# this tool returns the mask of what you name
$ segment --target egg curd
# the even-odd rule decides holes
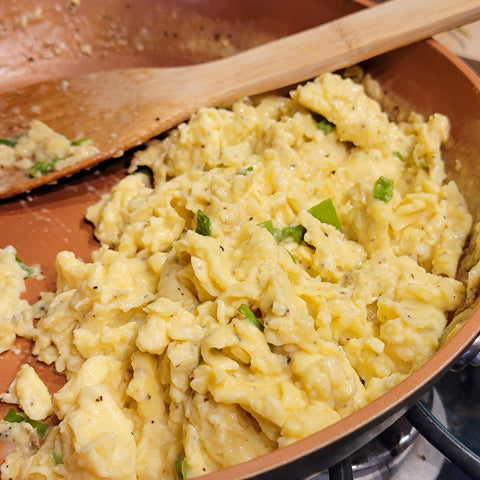
[[[88,263],[63,250],[57,256],[58,291],[41,295],[45,312],[31,330],[16,332],[33,338],[35,356],[66,375],[67,383],[53,396],[53,406],[38,389],[36,412],[55,413],[60,423],[50,428],[38,449],[12,451],[1,468],[3,479],[169,479],[193,477],[262,455],[313,433],[345,417],[394,386],[431,357],[442,342],[449,313],[462,307],[469,287],[454,277],[472,221],[458,187],[446,179],[440,148],[449,136],[449,119],[438,113],[425,120],[416,114],[394,123],[361,84],[335,74],[325,74],[291,92],[290,98],[270,96],[238,101],[229,108],[205,108],[163,138],[154,140],[136,154],[129,173],[86,213],[100,245]],[[9,394],[20,406],[29,392],[23,377],[33,373],[26,368],[20,371]]]
[[[39,275],[39,272],[25,265],[17,255],[16,249],[12,246],[0,249],[0,354],[6,351],[13,347],[17,335],[24,336],[30,336],[32,331],[32,326],[33,312],[27,301],[21,298],[21,294],[25,291],[25,277],[34,274]]]
[[[13,168],[22,170],[30,177],[38,177],[55,170],[60,170],[98,152],[92,140],[87,137],[70,140],[62,134],[55,131],[44,123],[38,120],[33,120],[26,134],[0,139],[0,176],[4,168]]]

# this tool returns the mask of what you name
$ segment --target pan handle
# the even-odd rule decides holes
[[[480,366],[480,336],[478,336],[462,354],[461,354],[450,368],[451,371],[457,372],[463,370],[466,366],[470,365],[475,367]]]
[[[353,480],[353,473],[351,461],[349,457],[348,457],[337,464],[329,468],[329,480]]]

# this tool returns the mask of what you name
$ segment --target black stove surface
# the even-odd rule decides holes
[[[480,455],[480,367],[472,367],[470,366],[459,372],[449,372],[436,384],[436,389],[442,399],[447,418],[447,423],[448,429],[468,447],[476,453]],[[439,480],[467,480],[470,478],[464,474],[448,461],[445,461],[442,469],[438,477]]]

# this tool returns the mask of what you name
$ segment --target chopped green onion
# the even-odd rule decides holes
[[[469,38],[471,37],[470,33],[466,28],[462,26],[459,26],[455,28],[455,30],[467,38]]]
[[[335,127],[334,123],[328,121],[325,117],[321,116],[318,122],[317,123],[317,128],[323,132],[326,135],[332,132]]]
[[[189,467],[186,461],[185,455],[180,455],[175,462],[174,466],[176,475],[179,480],[184,480],[188,478],[189,471]]]
[[[3,144],[8,146],[12,148],[16,145],[18,141],[23,135],[19,134],[20,135],[16,135],[10,138],[0,138],[0,144]]]
[[[241,304],[238,309],[239,312],[245,316],[245,318],[261,331],[263,332],[264,328],[265,327],[261,324],[252,311],[246,304]]]
[[[82,138],[81,138],[71,141],[71,145],[74,146],[78,146],[88,142],[89,143],[93,142],[93,139],[90,137],[84,137]]]
[[[259,226],[264,228],[271,233],[274,237],[277,243],[278,243],[290,237],[292,237],[299,245],[303,240],[306,230],[302,225],[290,226],[285,227],[281,230],[275,227],[271,219],[260,223]]]
[[[389,202],[393,197],[393,193],[394,181],[384,176],[380,176],[376,181],[374,185],[373,194],[374,198],[378,199],[384,202]]]
[[[251,172],[255,169],[254,168],[253,166],[248,166],[250,167],[244,168],[241,172],[240,170],[239,174],[244,176],[248,174],[247,173]]]
[[[58,465],[63,464],[63,460],[60,454],[59,454],[54,450],[53,449],[52,454],[54,459],[55,465]]]
[[[328,198],[318,204],[308,209],[308,212],[321,222],[334,226],[337,230],[342,231],[340,223],[332,200]]]
[[[281,240],[281,230],[273,226],[273,222],[271,219],[257,224],[261,227],[265,228],[268,232],[272,234],[275,239],[277,243]]]
[[[197,209],[197,218],[196,233],[197,233],[204,236],[211,236],[211,223],[210,218],[206,215],[199,209],[198,211]]]
[[[56,165],[61,159],[59,158],[55,158],[47,161],[40,161],[35,162],[32,166],[27,169],[27,174],[31,177],[36,177],[53,171]]]
[[[26,272],[26,276],[27,278],[31,276],[34,272],[34,270],[23,262],[18,256],[14,256],[16,261],[22,269]]]
[[[154,177],[153,172],[151,168],[145,165],[142,165],[137,167],[134,171],[130,172],[129,175],[144,174],[148,179],[152,186],[153,185]]]
[[[8,422],[15,423],[25,422],[31,425],[36,430],[39,437],[43,437],[48,429],[48,424],[38,421],[30,419],[22,415],[18,414],[14,408],[11,408],[8,412],[4,418],[4,420]]]
[[[394,155],[402,161],[404,161],[403,156],[400,151],[396,151],[392,153],[394,154]]]
[[[287,249],[285,249],[291,258],[294,263],[297,263],[296,257]]]
[[[283,228],[281,232],[282,239],[285,239],[291,237],[295,240],[296,243],[300,244],[303,240],[306,230],[302,225],[297,225],[295,226],[288,226]]]

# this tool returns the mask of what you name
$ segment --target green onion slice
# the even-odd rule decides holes
[[[272,219],[257,224],[261,227],[265,228],[268,232],[272,234],[275,239],[277,243],[281,240],[281,230],[275,227],[274,226]]]
[[[329,121],[324,117],[320,116],[319,120],[317,122],[317,128],[323,132],[326,135],[330,133],[334,130],[335,126],[335,124]]]
[[[296,257],[295,257],[293,253],[292,253],[287,249],[285,249],[294,263],[297,263]]]
[[[380,176],[376,181],[374,185],[373,194],[374,198],[378,199],[384,202],[389,202],[393,197],[394,181],[384,176]]]
[[[283,228],[281,232],[282,239],[285,239],[290,237],[294,239],[296,243],[300,244],[303,241],[306,230],[302,225],[297,225],[295,226],[288,226]]]
[[[199,209],[197,211],[197,223],[195,231],[199,234],[205,236],[211,236],[211,222],[210,218],[206,215]]]
[[[400,151],[396,151],[392,153],[394,154],[394,155],[402,161],[404,161],[403,156]]]
[[[137,167],[134,171],[131,172],[127,175],[133,175],[142,174],[146,176],[151,187],[154,183],[154,176],[153,172],[151,168],[145,165],[142,165]]]
[[[26,275],[25,275],[27,278],[31,276],[34,272],[34,270],[23,262],[18,256],[14,256],[16,261],[19,265],[26,273]]]
[[[462,26],[459,26],[454,29],[456,31],[467,38],[471,38],[471,34],[470,33],[466,28]]]
[[[308,212],[321,222],[334,226],[337,230],[342,231],[335,207],[331,198],[327,198],[318,204],[308,209]]]
[[[16,135],[10,138],[0,138],[0,144],[3,144],[8,146],[12,148],[16,145],[18,141],[23,135],[19,134],[20,135]]]
[[[35,162],[32,166],[27,169],[27,174],[31,177],[36,177],[50,172],[54,170],[56,165],[61,159],[59,158],[55,158],[50,160],[40,161]]]
[[[31,425],[36,430],[39,437],[43,437],[48,429],[48,424],[38,421],[30,419],[16,412],[15,408],[11,408],[7,413],[3,420],[12,423],[16,423],[25,422]]]
[[[262,332],[264,331],[264,327],[256,317],[255,315],[249,307],[245,304],[241,304],[238,309],[239,312],[244,315],[247,320],[249,321]]]
[[[82,137],[84,138],[79,138],[70,142],[72,146],[77,146],[81,145],[85,143],[89,143],[93,142],[93,139],[90,137]]]
[[[239,172],[239,174],[244,176],[248,174],[248,173],[253,171],[254,169],[253,165],[249,166],[250,167],[245,168]]]
[[[306,230],[302,225],[290,226],[285,227],[282,229],[275,227],[271,219],[260,223],[259,226],[264,228],[272,234],[276,241],[278,243],[290,237],[294,239],[299,245],[303,240]]]
[[[181,454],[177,459],[174,466],[176,475],[179,480],[184,480],[188,478],[189,471],[189,467],[186,461],[185,455]]]
[[[54,459],[55,465],[58,465],[63,464],[63,460],[61,455],[54,450],[53,449],[52,454]]]

